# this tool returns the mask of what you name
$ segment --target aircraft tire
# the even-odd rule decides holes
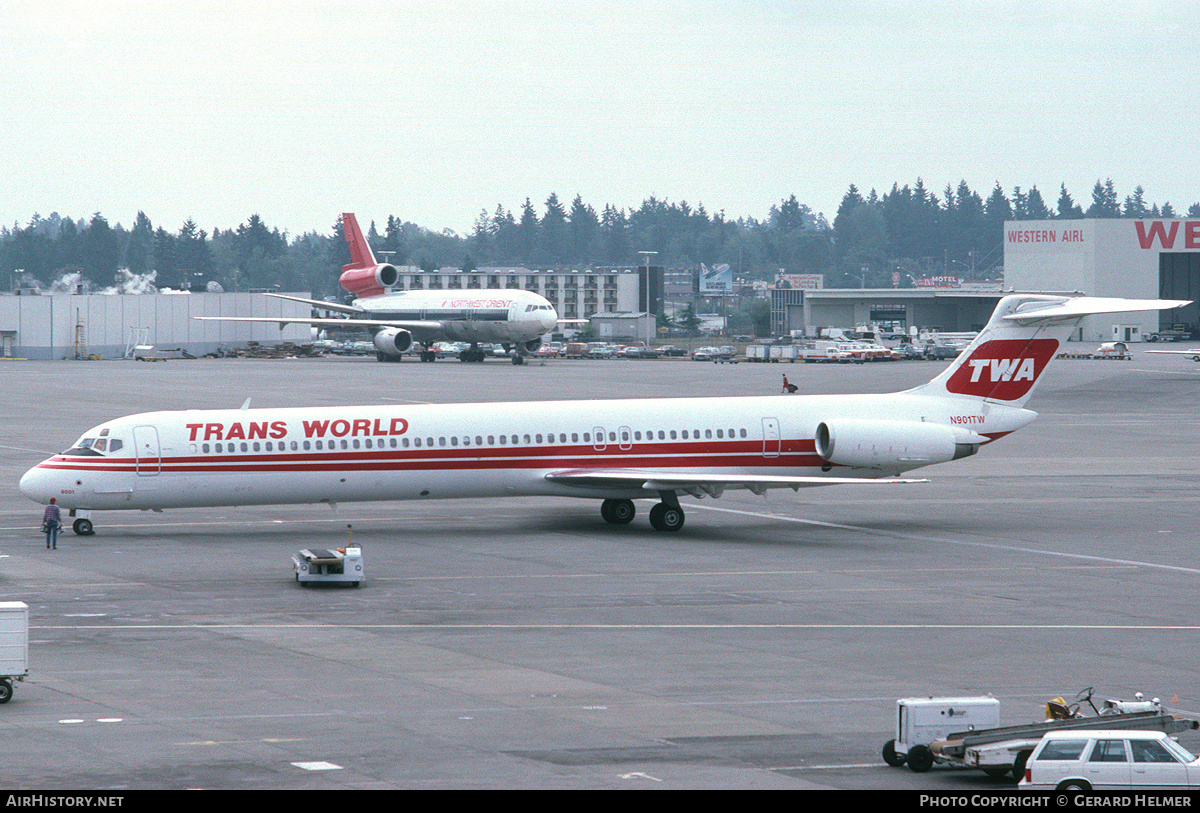
[[[93,524],[90,520],[81,518],[75,520],[72,527],[75,534],[81,536],[89,536],[95,534]]]
[[[621,525],[629,524],[634,518],[636,514],[635,504],[631,500],[623,499],[607,499],[602,502],[601,513],[607,523]]]
[[[655,530],[672,532],[680,530],[684,526],[685,516],[681,508],[669,506],[665,503],[659,503],[650,510],[650,521],[652,526]]]

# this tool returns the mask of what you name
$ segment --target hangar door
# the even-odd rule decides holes
[[[1200,330],[1200,314],[1196,300],[1200,299],[1200,252],[1162,252],[1159,256],[1159,266],[1160,297],[1167,299],[1192,300],[1191,304],[1182,308],[1160,311],[1159,322],[1159,330],[1171,329],[1174,325],[1181,324],[1193,332]]]

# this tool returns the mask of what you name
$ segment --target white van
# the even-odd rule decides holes
[[[1026,763],[1024,775],[1018,783],[1021,788],[1033,790],[1080,791],[1140,788],[1200,789],[1200,760],[1161,731],[1105,730],[1076,729],[1047,732]]]

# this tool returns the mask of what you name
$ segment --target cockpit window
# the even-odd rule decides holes
[[[81,438],[70,448],[62,453],[67,455],[84,456],[100,456],[104,454],[109,454],[119,451],[123,446],[122,439],[109,437],[109,429],[103,429],[98,433],[100,437],[87,435]]]

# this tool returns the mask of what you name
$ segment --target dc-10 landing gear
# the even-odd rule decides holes
[[[459,356],[459,360],[463,362],[472,362],[476,363],[485,361],[485,353],[476,342],[472,342],[469,348],[460,351]]]
[[[652,508],[649,515],[651,526],[658,531],[679,531],[683,526],[686,519],[675,492],[662,492],[662,501]],[[605,499],[601,506],[601,515],[607,523],[620,525],[629,524],[637,513],[634,504],[630,499]]]

